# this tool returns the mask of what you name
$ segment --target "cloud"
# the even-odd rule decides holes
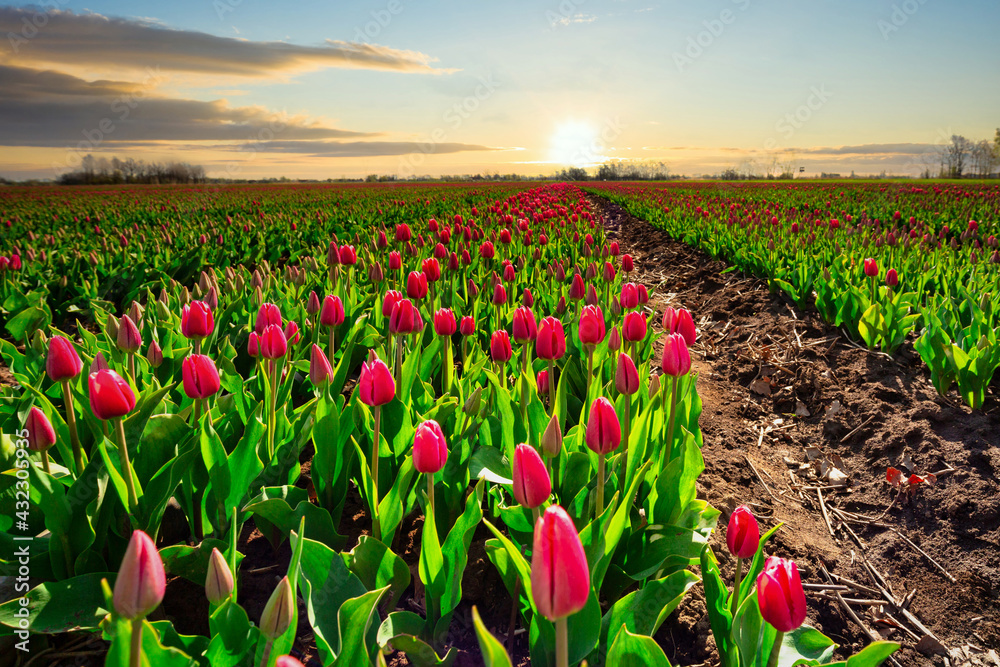
[[[473,151],[496,151],[505,149],[473,144],[450,142],[446,143],[401,141],[353,141],[349,142],[311,141],[292,141],[277,140],[266,142],[245,144],[238,147],[217,147],[245,151],[251,148],[260,152],[293,153],[313,157],[359,157],[398,156],[410,154],[443,154]]]
[[[836,147],[790,147],[778,148],[773,151],[765,151],[759,148],[735,147],[660,146],[643,146],[644,151],[695,151],[705,153],[733,153],[749,155],[759,154],[764,152],[822,156],[856,156],[860,155],[879,156],[905,156],[924,155],[938,150],[940,146],[936,144],[922,143],[896,143],[892,144],[875,144],[851,145]]]
[[[223,37],[190,30],[170,29],[148,19],[129,19],[59,10],[44,12],[9,6],[0,8],[0,34],[8,35],[9,48],[15,56],[30,58],[33,63],[76,66],[95,66],[138,69],[153,68],[169,71],[258,77],[330,67],[435,74],[451,73],[457,70],[437,68],[432,65],[437,59],[424,53],[371,44],[329,40],[322,46],[303,46],[273,41],[265,42]],[[27,31],[25,25],[40,25],[35,32]]]

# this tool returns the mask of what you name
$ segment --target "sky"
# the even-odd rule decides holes
[[[41,5],[0,5],[0,177],[53,178],[77,167],[85,154],[201,164],[210,176],[237,178],[285,177],[322,179],[384,174],[400,176],[488,173],[551,174],[566,166],[593,167],[607,160],[666,162],[672,172],[695,176],[748,165],[790,167],[798,173],[916,174],[937,163],[935,152],[954,134],[991,141],[1000,123],[1000,4],[994,0],[620,0],[405,0],[265,2],[261,0],[177,0],[169,3],[108,0],[47,0]]]

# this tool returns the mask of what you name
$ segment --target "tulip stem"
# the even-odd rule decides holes
[[[334,364],[335,348],[335,335],[336,331],[334,326],[331,325],[330,330],[329,336],[328,355],[328,360],[331,368],[335,368]]]
[[[405,334],[401,333],[397,336],[396,345],[396,349],[395,370],[396,376],[395,381],[397,385],[401,384],[402,375],[403,341]]]
[[[371,460],[371,474],[373,487],[372,496],[372,507],[373,537],[377,540],[382,541],[380,522],[378,516],[378,498],[379,494],[378,481],[380,437],[381,406],[375,406],[373,410],[374,412],[374,429]]]
[[[131,621],[131,638],[130,661],[129,660],[130,667],[140,667],[141,663],[141,657],[142,635],[144,619],[140,618]]]
[[[588,363],[588,368],[586,384],[586,389],[583,403],[585,411],[589,404],[589,397],[593,372],[593,362],[594,346],[590,345],[587,345]]]
[[[556,667],[569,667],[568,656],[568,636],[567,617],[563,617],[555,621],[556,637]]]
[[[435,512],[434,487],[434,473],[426,473],[427,480],[428,512],[433,517]]]
[[[268,639],[263,650],[261,662],[259,667],[266,667],[269,663],[270,658],[270,654],[272,650],[273,640]]]
[[[135,369],[135,354],[129,351],[128,355],[128,373],[133,383],[137,385],[138,384]]]
[[[775,638],[767,664],[767,667],[776,667],[778,663],[778,659],[782,645],[784,634],[784,632],[778,631]]]
[[[521,381],[520,398],[521,418],[527,432],[530,440],[532,433],[527,423],[527,389],[528,381],[527,377],[528,361],[528,346],[525,342],[522,347]]]
[[[83,469],[83,462],[82,449],[79,440],[73,403],[72,393],[68,381],[63,381],[62,383],[67,425],[69,429],[74,458],[75,470],[77,476],[82,475]]]
[[[551,416],[556,415],[556,396],[555,377],[554,373],[555,367],[554,359],[548,359],[548,388]]]
[[[678,377],[673,377],[670,400],[670,407],[668,419],[668,425],[666,441],[667,453],[667,462],[672,461],[674,457],[673,444],[673,439],[675,427],[675,421],[677,401]]]
[[[739,602],[742,574],[743,562],[743,558],[737,558],[733,592],[731,600],[730,611],[732,617],[735,618],[739,606]]]
[[[270,405],[268,427],[268,454],[269,460],[274,458],[274,445],[276,426],[276,408],[278,388],[278,364],[276,359],[269,360],[271,375],[271,388]]]
[[[606,458],[604,452],[598,454],[598,468],[596,505],[595,520],[599,519],[604,509],[604,495]]]
[[[123,469],[122,472],[126,483],[129,509],[132,514],[136,512],[138,503],[127,446],[124,428],[124,418],[115,419],[115,425],[118,442],[119,452]]]
[[[39,453],[41,453],[42,467],[46,474],[51,474],[50,465],[48,456],[47,451],[44,450]]]
[[[454,370],[453,354],[451,348],[451,336],[444,336],[443,339],[444,350],[443,355],[443,369],[442,388],[444,394],[449,394],[451,390],[452,378]]]
[[[619,488],[624,488],[628,469],[628,455],[630,431],[630,411],[631,397],[627,395],[625,404],[624,417],[623,438],[622,442],[624,446],[621,456],[621,472],[619,476]]]
[[[193,422],[192,426],[197,426],[200,419],[201,413],[201,399],[196,398],[194,402]]]

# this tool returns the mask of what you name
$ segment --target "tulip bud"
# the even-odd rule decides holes
[[[126,415],[135,407],[136,397],[128,382],[112,370],[100,370],[90,374],[88,378],[91,410],[98,419],[106,420]]]
[[[550,316],[542,319],[538,327],[535,343],[536,353],[539,358],[549,360],[556,360],[562,358],[566,351],[565,335],[561,321]]]
[[[89,369],[90,374],[103,370],[107,370],[111,369],[102,352],[97,352],[93,360]]]
[[[688,373],[691,369],[691,356],[683,337],[679,334],[672,334],[667,336],[663,346],[663,361],[662,366],[664,374],[674,377],[679,377]]]
[[[333,295],[327,295],[323,301],[320,313],[320,324],[325,327],[329,327],[338,326],[344,322],[345,317],[345,313],[342,301],[339,296]]]
[[[275,663],[275,667],[304,667],[300,661],[293,657],[289,655],[285,655],[278,657]]]
[[[876,260],[873,258],[866,258],[863,265],[865,275],[869,277],[873,277],[878,275],[878,266]]]
[[[287,342],[290,345],[294,345],[298,343],[301,338],[298,324],[294,321],[289,320],[286,324],[283,332]]]
[[[248,354],[253,358],[258,358],[260,351],[260,343],[258,334],[255,332],[251,332],[249,336],[248,345]]]
[[[586,445],[596,453],[608,453],[620,446],[621,436],[621,427],[613,405],[605,397],[599,397],[591,406],[585,437]]]
[[[630,396],[636,393],[639,388],[639,379],[637,369],[631,357],[625,353],[621,353],[618,358],[615,381],[617,390],[622,394]]]
[[[541,439],[542,448],[546,456],[553,457],[558,455],[562,448],[563,444],[563,436],[560,423],[557,416],[553,415],[550,419]]]
[[[801,626],[806,616],[806,601],[798,569],[793,561],[771,556],[767,560],[756,582],[759,608],[763,618],[779,632],[790,632]]]
[[[596,345],[602,342],[605,338],[606,332],[603,314],[599,306],[593,305],[587,305],[581,310],[579,325],[579,337],[581,342],[585,345]]]
[[[136,530],[132,534],[116,578],[113,595],[113,605],[119,616],[129,620],[136,620],[144,618],[160,604],[165,592],[165,574],[162,560],[151,538],[144,531]]]
[[[756,554],[759,543],[759,527],[755,517],[746,505],[741,505],[732,514],[729,521],[726,536],[728,549],[733,556],[744,559],[751,558]]]
[[[420,424],[415,431],[413,445],[413,460],[415,469],[419,472],[433,474],[441,470],[445,465],[448,454],[447,443],[439,424],[433,420],[427,420]]]
[[[25,428],[27,431],[28,449],[32,451],[47,451],[56,441],[56,435],[53,427],[51,423],[44,413],[37,407],[32,407],[26,419]]]
[[[422,299],[426,297],[428,293],[428,281],[426,275],[422,272],[418,272],[414,271],[409,274],[407,280],[407,296],[411,299]]]
[[[385,363],[376,357],[363,363],[358,385],[359,389],[359,397],[362,402],[370,407],[380,406],[392,401],[395,395],[395,382],[391,373]]]
[[[451,336],[457,331],[457,325],[454,313],[451,309],[443,308],[435,312],[434,317],[434,325],[435,333],[439,336]]]
[[[465,316],[461,318],[460,325],[460,331],[461,335],[466,337],[474,335],[475,331],[475,319],[471,316]]]
[[[214,330],[214,319],[212,311],[207,304],[201,301],[193,301],[190,305],[184,306],[182,310],[182,320],[181,327],[182,335],[191,340],[200,340],[210,335]]]
[[[674,309],[668,306],[664,312],[662,324],[664,331],[669,334],[679,333],[682,336],[688,346],[693,345],[696,340],[696,330],[691,313],[685,309]]]
[[[213,548],[209,561],[208,569],[205,584],[206,595],[211,604],[218,605],[231,596],[234,589],[234,579],[228,563],[223,555],[217,548]]]
[[[622,336],[625,341],[632,342],[642,341],[646,337],[647,327],[645,314],[634,311],[626,314],[622,327]]]
[[[537,328],[534,315],[530,308],[523,306],[518,308],[514,311],[513,324],[513,337],[516,342],[523,344],[535,339],[537,335]]]
[[[544,463],[535,448],[526,444],[518,444],[515,450],[513,464],[513,493],[518,503],[527,508],[532,509],[540,506],[546,501],[551,493],[551,481]]]
[[[268,326],[275,325],[280,328],[283,324],[279,307],[274,304],[268,303],[263,303],[259,308],[255,324],[255,332],[260,336]]]
[[[81,373],[83,364],[72,343],[66,338],[62,336],[54,336],[49,342],[48,355],[46,361],[46,371],[50,378],[55,382],[72,379],[76,377]]]
[[[549,374],[547,370],[541,370],[537,375],[536,382],[538,393],[543,396],[547,396],[549,392]]]
[[[892,268],[887,272],[885,280],[888,287],[896,287],[898,284],[898,274],[896,269]]]
[[[333,376],[334,372],[326,355],[317,345],[313,344],[311,348],[310,369],[310,379],[314,386],[321,387],[326,383],[330,381]]]
[[[267,602],[260,619],[260,633],[269,640],[275,640],[287,631],[291,624],[292,616],[294,612],[294,602],[292,590],[288,577],[284,576],[281,580]]]
[[[492,360],[496,363],[505,363],[512,358],[512,346],[508,335],[505,330],[500,330],[492,333],[490,348]]]
[[[277,359],[282,357],[286,354],[288,342],[284,332],[279,324],[269,324],[260,336],[260,355],[266,359]]]
[[[480,410],[481,402],[482,386],[476,388],[474,392],[467,398],[463,406],[463,412],[467,415],[472,416],[476,416]]]
[[[318,297],[317,293],[313,289],[310,293],[308,298],[306,310],[308,314],[313,315],[320,312],[321,308],[321,304]]]
[[[118,325],[116,338],[118,347],[125,352],[133,353],[138,350],[141,345],[141,336],[136,325],[128,315],[123,315]]]
[[[394,290],[388,290],[383,297],[382,308],[382,315],[387,318],[391,316],[394,308],[403,298],[403,294],[398,291]],[[328,296],[324,302],[324,310],[327,306],[327,302],[331,301],[331,296]],[[321,314],[321,323],[323,319]]]
[[[538,612],[552,621],[568,616],[579,611],[585,606],[590,594],[590,574],[585,552],[572,520],[562,507],[554,505],[547,508],[536,524],[534,531],[531,570],[532,595]]]

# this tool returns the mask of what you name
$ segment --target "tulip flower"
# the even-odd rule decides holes
[[[615,386],[619,393],[630,396],[636,393],[639,388],[639,379],[637,369],[630,355],[622,352],[619,356],[615,378]]]
[[[626,273],[631,273],[634,269],[634,262],[632,257],[629,253],[621,256],[622,271]]]
[[[440,309],[434,313],[434,325],[435,333],[442,339],[442,389],[445,394],[450,393],[454,366],[451,339],[457,329],[457,324],[454,312],[450,309]]]
[[[321,388],[326,386],[330,381],[335,373],[325,353],[317,345],[313,344],[311,348],[310,365],[310,379],[314,386]]]
[[[527,444],[518,444],[515,450],[513,462],[513,494],[518,503],[527,508],[536,510],[536,522],[538,518],[537,510],[548,498],[551,493],[551,479],[543,461],[535,448]]]
[[[287,322],[283,331],[286,341],[288,345],[294,345],[298,343],[301,338],[298,324],[294,321]]]
[[[292,619],[295,612],[295,603],[294,594],[288,577],[284,576],[280,581],[267,602],[261,616],[259,625],[261,634],[266,640],[265,648],[263,654],[261,664],[266,666],[269,662],[270,655],[274,641],[283,635],[291,626]]]
[[[621,306],[629,311],[639,306],[638,290],[635,283],[626,283],[622,285],[620,298]]]
[[[200,352],[200,341],[211,335],[214,330],[214,319],[212,311],[207,304],[201,301],[194,301],[189,305],[184,306],[182,310],[181,327],[182,334],[190,340],[194,341],[196,354]]]
[[[562,448],[563,440],[561,426],[557,415],[553,415],[550,419],[548,424],[542,436],[541,443],[543,451],[547,457],[554,457],[558,455]]]
[[[363,363],[358,385],[359,397],[362,402],[373,409],[374,426],[370,468],[373,482],[374,496],[372,500],[373,534],[376,540],[381,540],[380,522],[377,514],[378,500],[378,481],[380,436],[381,406],[391,401],[395,395],[395,383],[393,377],[388,368],[377,356],[374,351],[370,351],[368,361]]]
[[[667,427],[667,436],[665,441],[669,455],[668,461],[674,459],[673,434],[674,435],[677,398],[677,391],[680,377],[687,374],[691,367],[690,355],[684,337],[679,333],[669,334],[665,339],[662,360],[662,368],[664,375],[671,378],[670,406]],[[663,396],[664,408],[666,408],[666,393]]]
[[[555,360],[562,358],[566,351],[566,343],[564,331],[561,321],[553,317],[549,316],[542,319],[539,324],[535,342],[536,354],[539,358],[547,360],[549,378],[555,379]],[[554,392],[555,386],[554,382],[549,382],[549,393],[550,411],[555,414],[555,396]]]
[[[491,337],[490,348],[491,357],[493,362],[497,364],[502,384],[505,388],[507,374],[505,369],[505,365],[512,357],[513,352],[510,340],[506,331],[502,329],[493,333]]]
[[[590,595],[590,574],[585,552],[572,520],[562,507],[554,505],[547,508],[535,525],[534,531],[531,568],[532,597],[538,612],[556,624],[556,666],[563,667],[568,665],[568,640],[567,617],[579,611],[585,606]]]
[[[895,268],[890,268],[887,273],[885,280],[888,287],[892,288],[898,286],[898,274]]]
[[[588,447],[598,455],[598,475],[596,517],[600,516],[604,508],[605,454],[614,451],[621,443],[621,427],[614,406],[607,398],[600,397],[591,405],[585,436],[585,441]]]
[[[513,339],[518,343],[522,345],[534,340],[537,336],[537,328],[535,318],[530,308],[523,306],[516,309],[513,316]]]
[[[436,311],[434,315],[434,325],[435,333],[439,336],[448,337],[453,336],[457,329],[457,324],[454,312],[450,309],[444,308]]]
[[[685,309],[674,309],[668,306],[664,312],[662,323],[663,328],[666,333],[671,334],[677,333],[681,335],[688,346],[693,345],[696,339],[696,329],[690,312]]]
[[[25,428],[27,432],[28,450],[40,452],[44,472],[51,473],[47,450],[56,443],[56,436],[53,426],[45,414],[37,407],[31,407],[25,423]]]
[[[280,328],[283,323],[280,311],[277,305],[269,303],[263,303],[259,308],[255,324],[255,332],[260,336],[268,325],[276,325]]]
[[[727,546],[730,552],[737,560],[733,591],[730,608],[731,614],[735,615],[740,603],[740,594],[743,560],[754,557],[758,549],[760,537],[759,528],[757,521],[750,509],[745,505],[740,505],[732,514],[729,521],[726,534]]]
[[[588,370],[586,386],[586,392],[584,397],[585,403],[589,398],[591,380],[593,373],[593,360],[594,348],[604,340],[606,332],[603,313],[598,305],[586,305],[580,315],[578,332],[580,340],[587,352],[588,360]]]
[[[275,663],[275,667],[303,667],[303,664],[297,659],[289,655],[284,655],[277,658]]]
[[[877,263],[874,258],[868,258],[864,260],[863,266],[864,274],[868,277],[876,277],[879,271]]]
[[[162,364],[164,359],[162,350],[157,341],[153,340],[148,347],[146,357],[152,368],[159,368]]]
[[[247,351],[249,356],[256,359],[260,353],[260,342],[258,334],[255,332],[251,332],[249,336]]]
[[[536,381],[537,390],[540,397],[548,394],[549,390],[549,375],[547,370],[542,370],[537,374]]]
[[[280,325],[273,324],[266,327],[260,337],[260,353],[263,358],[273,360],[283,357],[287,352],[287,348],[288,342],[285,334]]]
[[[428,505],[427,512],[434,514],[434,474],[444,468],[448,455],[447,442],[439,424],[433,420],[427,420],[418,425],[414,435],[412,456],[415,470],[427,476],[427,491]]]
[[[318,296],[315,290],[312,290],[307,301],[306,312],[313,317],[321,311],[321,304]]]
[[[113,606],[118,615],[130,621],[141,621],[161,603],[165,592],[165,573],[163,563],[152,539],[143,531],[135,530],[132,534],[118,572],[113,592]],[[133,624],[133,631],[141,631],[141,624]]]
[[[209,561],[205,584],[206,597],[213,606],[218,606],[232,595],[234,588],[234,579],[233,574],[224,556],[218,549],[213,547]]]
[[[631,344],[632,354],[635,355],[637,344],[645,338],[647,331],[646,314],[635,311],[626,314],[622,325],[622,338]]]
[[[798,569],[793,561],[771,556],[766,560],[763,570],[757,578],[756,586],[760,613],[764,620],[773,626],[777,633],[768,663],[769,667],[777,664],[784,634],[800,627],[806,619],[806,600]]]
[[[579,273],[575,273],[572,279],[569,294],[570,299],[578,301],[585,297],[586,293],[584,282],[582,277]]]
[[[66,421],[70,434],[70,438],[73,450],[75,471],[76,475],[81,474],[84,468],[82,449],[78,436],[72,391],[68,383],[82,373],[83,363],[71,342],[63,336],[53,336],[49,341],[48,353],[46,361],[46,371],[52,381],[61,383],[62,388]]]
[[[413,271],[408,275],[407,282],[407,296],[411,299],[422,299],[426,297],[428,292],[428,283],[426,275],[422,272]]]
[[[113,370],[101,370],[90,374],[88,380],[91,410],[97,418],[103,420],[114,420],[116,429],[120,457],[123,468],[123,474],[127,487],[129,508],[134,514],[138,501],[134,485],[124,430],[124,417],[136,406],[136,397],[129,383]]]
[[[184,392],[187,396],[195,401],[194,415],[193,419],[196,423],[200,417],[201,400],[211,397],[219,391],[221,385],[219,374],[213,361],[206,355],[194,354],[185,358],[182,364],[182,375]]]

